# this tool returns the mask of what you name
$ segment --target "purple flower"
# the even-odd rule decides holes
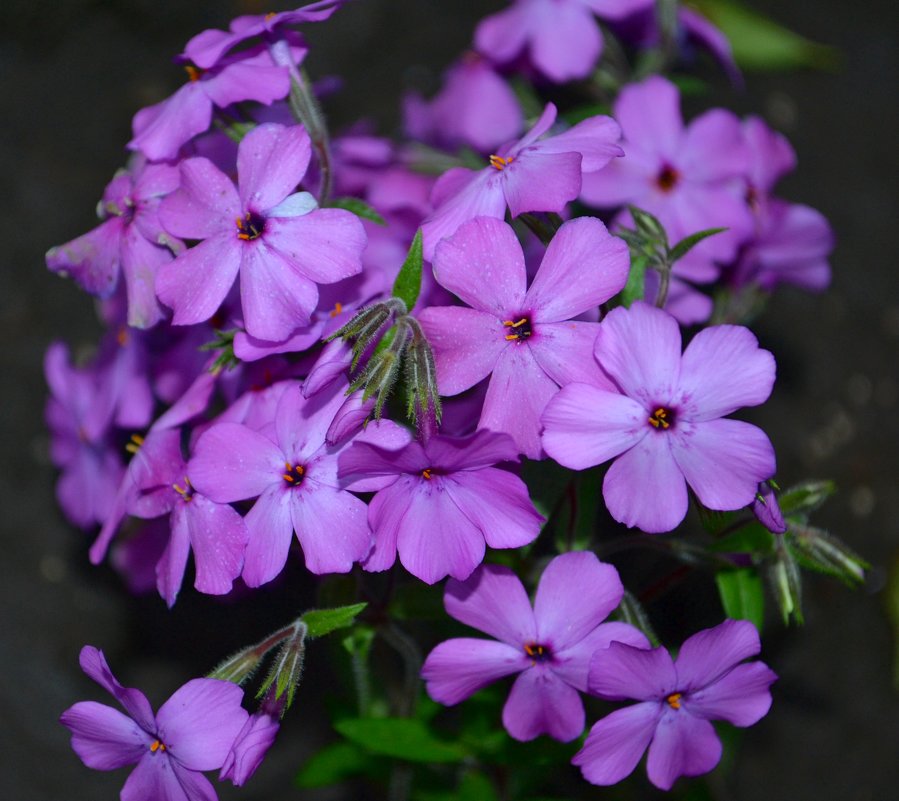
[[[758,632],[749,621],[728,620],[716,627],[699,632],[685,641],[675,661],[663,647],[646,651],[618,641],[595,655],[589,670],[589,691],[609,700],[635,699],[641,702],[614,712],[594,724],[582,749],[572,758],[587,780],[598,785],[613,785],[630,774],[648,746],[647,773],[652,784],[668,791],[679,776],[697,776],[712,770],[721,758],[722,747],[710,720],[724,720],[738,727],[752,726],[768,712],[771,704],[770,686],[778,677],[761,661],[739,664],[760,651]]]
[[[275,63],[268,51],[263,50],[252,53],[243,53],[208,70],[185,65],[190,80],[167,99],[137,112],[133,119],[133,138],[128,144],[129,149],[141,151],[147,158],[155,161],[175,158],[182,146],[195,136],[204,133],[210,126],[214,107],[222,108],[241,101],[256,101],[267,105],[286,96],[289,91],[290,83],[287,69]]]
[[[681,356],[681,335],[676,320],[665,312],[638,301],[628,310],[619,306],[601,324],[594,351],[597,361],[618,386],[617,393],[579,382],[565,386],[548,405],[542,419],[544,425],[543,444],[548,454],[563,466],[581,470],[617,457],[604,477],[603,494],[610,513],[617,521],[654,533],[672,530],[684,518],[688,506],[687,483],[706,508],[731,511],[749,505],[755,496],[758,484],[775,474],[775,453],[767,436],[759,428],[738,420],[720,419],[739,408],[764,403],[771,391],[776,373],[772,353],[759,348],[755,336],[745,327],[724,325],[707,328],[696,335]]]
[[[787,526],[778,502],[772,482],[766,481],[759,485],[756,497],[752,504],[753,513],[760,523],[773,533],[782,534],[787,531]]]
[[[304,192],[291,194],[305,173],[311,156],[310,140],[302,126],[286,127],[272,123],[259,125],[242,140],[238,152],[238,187],[205,157],[181,161],[181,188],[165,200],[160,209],[160,217],[167,230],[187,238],[204,240],[158,272],[157,291],[160,299],[174,310],[174,325],[202,322],[213,316],[240,272],[241,303],[247,331],[253,336],[267,341],[283,341],[297,328],[308,323],[318,300],[317,283],[332,283],[360,272],[366,233],[356,215],[340,209],[318,209],[312,196]]]
[[[441,239],[452,235],[464,222],[478,216],[503,219],[507,205],[513,217],[528,211],[560,212],[568,201],[575,199],[581,190],[582,173],[598,171],[624,152],[616,145],[621,131],[614,120],[605,116],[591,117],[560,134],[537,141],[555,123],[556,107],[550,102],[534,126],[519,140],[501,148],[489,158],[489,164],[479,171],[456,167],[448,171],[435,183],[431,199],[435,210],[422,224],[425,258],[432,261],[435,248]]]
[[[236,786],[242,786],[255,772],[264,759],[265,755],[274,742],[280,727],[280,722],[277,716],[261,711],[250,716],[237,736],[223,763],[219,776],[220,780],[229,780]]]
[[[72,731],[72,747],[86,766],[99,770],[111,770],[136,763],[121,792],[123,801],[213,801],[217,798],[214,788],[201,771],[220,769],[234,740],[248,719],[248,714],[241,706],[242,690],[231,682],[209,679],[194,679],[184,685],[154,714],[147,699],[139,690],[122,687],[112,674],[101,651],[86,645],[80,653],[80,664],[85,673],[114,696],[127,714],[106,705],[90,701],[78,702],[63,713],[59,720]]]
[[[491,375],[479,426],[511,434],[521,452],[534,459],[542,454],[539,418],[549,399],[563,386],[573,381],[588,381],[613,389],[590,355],[600,324],[572,319],[608,300],[624,286],[628,271],[628,249],[623,241],[611,236],[599,219],[583,217],[566,222],[554,236],[530,287],[526,288],[526,269],[522,249],[511,227],[499,220],[481,217],[464,224],[456,234],[439,246],[434,263],[436,280],[472,307],[435,307],[424,310],[419,317],[435,356],[441,395],[456,395]]]
[[[283,391],[273,424],[261,432],[236,423],[218,423],[200,435],[187,469],[195,488],[217,504],[259,498],[245,518],[249,534],[243,578],[249,586],[259,586],[274,579],[285,566],[293,530],[302,546],[307,568],[317,574],[350,571],[354,562],[366,558],[372,544],[365,503],[341,487],[336,476],[339,449],[330,447],[325,439],[329,427],[345,400],[340,388],[305,399],[298,383]],[[407,432],[389,421],[370,424],[361,438],[390,447],[398,447],[409,441]]]
[[[727,263],[734,259],[739,245],[750,236],[753,228],[752,216],[743,196],[743,180],[748,164],[748,156],[738,118],[723,109],[711,109],[684,127],[679,106],[679,92],[675,85],[660,77],[652,77],[640,83],[625,87],[615,102],[614,113],[622,128],[625,158],[616,160],[601,172],[585,177],[581,198],[591,205],[606,207],[633,204],[653,214],[662,222],[672,244],[697,231],[717,227],[729,229],[702,242],[675,265],[675,272],[682,277],[698,281],[713,280],[717,275],[716,262]]]
[[[411,442],[403,449],[391,451],[365,443],[354,444],[339,459],[339,477],[356,491],[378,490],[369,507],[369,521],[375,536],[375,545],[362,566],[368,571],[381,571],[393,566],[398,551],[402,563],[409,572],[431,585],[448,575],[465,580],[484,558],[485,542],[494,548],[517,548],[536,539],[543,519],[533,507],[525,483],[517,476],[493,465],[506,461],[517,461],[517,448],[509,436],[482,430],[464,440],[435,435],[423,444]]]
[[[530,740],[543,733],[567,742],[582,734],[586,717],[578,691],[586,691],[590,658],[616,640],[640,647],[650,647],[644,635],[626,623],[601,623],[618,605],[624,592],[615,568],[600,562],[592,552],[570,552],[554,558],[542,573],[532,608],[523,584],[508,568],[484,564],[466,582],[448,581],[444,602],[449,615],[496,638],[500,642],[470,638],[451,639],[436,646],[428,656],[422,670],[429,696],[441,703],[453,706],[499,678],[519,673],[503,710],[503,724],[511,736],[519,740]]]
[[[605,19],[619,19],[645,7],[653,0],[518,0],[509,8],[487,17],[479,24],[475,34],[475,45],[479,51],[498,63],[505,64],[515,58],[526,49],[532,64],[545,76],[558,83],[587,76],[596,64],[602,51],[602,37],[593,13]]]
[[[104,221],[95,229],[65,244],[49,250],[45,257],[50,270],[63,275],[70,275],[85,291],[102,298],[110,297],[119,284],[120,272],[124,278],[128,309],[127,320],[129,325],[141,328],[150,328],[163,316],[155,294],[155,275],[160,266],[174,259],[174,252],[182,249],[182,244],[165,233],[158,219],[158,210],[161,199],[178,188],[178,172],[176,168],[163,164],[145,165],[139,158],[129,171],[120,171],[106,188],[98,209]]]

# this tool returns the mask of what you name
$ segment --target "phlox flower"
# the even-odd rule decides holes
[[[341,487],[337,477],[337,459],[341,448],[329,446],[326,437],[332,421],[345,402],[341,388],[306,399],[297,383],[282,392],[273,424],[258,432],[238,423],[215,423],[198,438],[186,471],[197,490],[217,504],[258,498],[245,518],[249,536],[242,579],[250,586],[259,586],[274,579],[285,565],[293,531],[302,545],[307,568],[316,574],[346,572],[368,555],[372,541],[365,503]],[[370,424],[360,437],[388,447],[399,447],[408,441],[408,432],[387,420]]]
[[[183,248],[182,243],[166,234],[158,219],[158,210],[161,199],[178,188],[179,180],[178,169],[164,164],[145,164],[142,159],[136,158],[130,169],[118,172],[105,190],[97,210],[103,221],[97,228],[69,242],[49,250],[45,257],[49,269],[60,274],[70,276],[86,291],[101,298],[109,298],[119,285],[120,274],[124,280],[127,303],[127,324],[139,328],[149,328],[161,319],[163,313],[155,295],[155,278],[157,270]]]
[[[718,510],[736,510],[753,502],[758,484],[775,473],[775,454],[769,439],[759,428],[745,422],[721,418],[744,406],[758,405],[768,398],[775,379],[775,362],[770,352],[759,348],[756,337],[745,327],[728,325],[710,327],[698,332],[681,356],[681,334],[676,320],[665,312],[638,301],[629,310],[619,306],[600,325],[594,352],[601,367],[615,382],[617,392],[580,382],[567,385],[550,401],[542,417],[544,447],[550,456],[566,467],[583,469],[615,458],[603,481],[603,494],[608,508],[615,520],[651,533],[670,531],[681,522],[688,508],[687,484],[707,508]]]
[[[392,566],[398,554],[405,569],[430,585],[448,575],[465,580],[484,558],[485,542],[494,548],[515,548],[529,543],[537,537],[543,520],[530,501],[526,485],[518,476],[493,466],[500,462],[517,461],[517,449],[510,436],[482,430],[468,438],[432,437],[423,443],[411,442],[402,449],[392,451],[366,443],[354,443],[339,459],[339,476],[353,490],[371,489],[371,479],[381,478],[381,484],[369,507],[369,520],[376,542],[362,566],[368,571],[383,571]]]
[[[242,786],[256,771],[275,740],[280,728],[280,718],[261,710],[255,714],[250,716],[237,736],[225,759],[219,776],[220,780],[229,780],[236,786]]]
[[[528,289],[523,251],[511,227],[501,221],[481,216],[463,225],[456,234],[439,245],[434,262],[436,280],[472,307],[430,307],[418,315],[435,356],[440,393],[447,396],[457,395],[490,375],[490,381],[478,427],[510,433],[520,451],[533,459],[542,455],[539,418],[550,398],[563,386],[573,381],[586,380],[613,388],[590,356],[600,324],[573,319],[589,310],[594,309],[620,291],[626,282],[629,262],[628,249],[623,241],[611,236],[599,219],[584,217],[564,222],[552,240]]]
[[[556,120],[556,107],[549,102],[538,121],[521,139],[499,148],[480,172],[460,167],[446,171],[434,186],[431,199],[435,211],[422,223],[424,257],[432,261],[434,251],[441,239],[451,235],[466,221],[478,216],[503,219],[507,205],[513,217],[532,211],[561,212],[567,202],[576,198],[581,190],[582,174],[600,170],[623,152],[617,143],[621,133],[617,123],[608,116],[592,116],[560,134],[541,139]]]
[[[154,714],[147,699],[139,690],[124,688],[112,674],[102,652],[90,645],[81,650],[80,663],[86,674],[114,696],[127,714],[109,706],[91,701],[78,702],[63,713],[59,720],[72,731],[71,746],[87,767],[107,771],[136,763],[121,792],[122,801],[216,801],[215,789],[201,771],[220,769],[234,740],[250,716],[241,706],[243,691],[232,682],[210,679],[194,679],[182,686]]]
[[[269,122],[255,128],[242,139],[238,151],[238,187],[206,158],[189,158],[180,163],[181,187],[161,205],[160,216],[166,229],[182,237],[204,240],[158,272],[157,291],[159,298],[174,310],[173,324],[194,324],[208,319],[216,312],[240,272],[241,307],[248,334],[272,342],[284,341],[296,328],[307,324],[318,301],[317,283],[333,283],[362,271],[360,257],[366,241],[363,225],[353,213],[339,209],[319,209],[309,193],[292,193],[305,173],[311,156],[310,139],[301,125],[287,127]]]
[[[738,727],[751,726],[767,714],[771,704],[770,685],[778,678],[762,661],[743,661],[760,653],[758,630],[748,621],[728,620],[716,627],[699,632],[685,641],[675,661],[665,648],[640,649],[621,642],[612,642],[606,651],[598,652],[591,661],[588,684],[590,692],[610,700],[636,699],[639,703],[614,712],[594,724],[581,750],[572,758],[587,780],[598,785],[613,785],[630,774],[648,747],[647,773],[651,782],[660,789],[668,791],[679,776],[697,776],[711,771],[721,759],[722,746],[710,720],[724,720]]]
[[[455,638],[438,644],[426,658],[422,671],[428,694],[438,702],[453,706],[499,678],[518,673],[503,710],[503,725],[513,738],[528,741],[543,733],[568,742],[583,733],[586,715],[578,691],[586,691],[589,665],[595,652],[599,659],[610,642],[618,641],[641,648],[650,647],[643,633],[626,623],[602,623],[620,602],[624,591],[615,568],[600,562],[592,552],[570,552],[554,558],[542,573],[532,607],[522,582],[507,568],[490,564],[480,567],[466,582],[448,581],[444,601],[448,615],[496,639]]]

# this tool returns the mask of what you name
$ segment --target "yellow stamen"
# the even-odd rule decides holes
[[[165,744],[158,739],[157,739],[150,745],[150,749],[152,753],[156,753],[158,751],[163,751],[167,750]]]
[[[682,693],[674,693],[665,698],[670,707],[676,710],[681,709],[681,703]]]
[[[542,657],[546,655],[546,649],[543,645],[537,644],[526,644],[524,648],[526,653],[529,657],[536,658]]]
[[[528,323],[528,318],[520,318],[517,322],[510,320],[503,321],[503,326],[514,329],[518,329]],[[504,337],[508,341],[519,340],[523,337],[518,332],[514,333],[510,333]],[[529,331],[525,331],[524,337],[531,335]]]
[[[664,407],[660,407],[654,411],[648,421],[654,428],[659,429],[659,428],[666,429],[670,428],[670,423],[668,420],[669,413]]]
[[[421,474],[423,478],[427,480],[431,480],[432,478],[431,468],[428,468],[423,470]]]
[[[490,165],[496,169],[501,171],[513,161],[515,157],[502,157],[494,154],[489,156]]]
[[[140,447],[144,443],[144,438],[140,435],[135,433],[130,437],[131,441],[125,445],[125,450],[130,453],[135,454],[139,451]]]
[[[191,502],[193,494],[191,483],[188,477],[185,475],[184,481],[185,485],[183,488],[177,484],[172,485],[174,490],[187,502]]]

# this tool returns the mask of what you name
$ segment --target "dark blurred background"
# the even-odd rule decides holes
[[[236,604],[225,604],[187,590],[171,613],[157,597],[130,599],[111,570],[87,564],[87,537],[68,526],[56,509],[42,411],[46,396],[41,359],[50,340],[64,339],[76,349],[92,344],[99,332],[88,296],[44,270],[43,253],[96,225],[94,207],[112,173],[122,164],[133,112],[167,95],[181,80],[170,60],[190,36],[206,27],[224,27],[235,14],[271,10],[255,2],[138,0],[4,0],[0,30],[0,179],[5,210],[0,216],[0,371],[7,386],[2,399],[2,560],[0,564],[0,792],[13,801],[96,801],[117,798],[126,773],[90,772],[72,754],[57,715],[76,700],[102,695],[78,670],[77,655],[84,642],[103,647],[124,683],[145,688],[154,703],[251,637],[260,636],[311,600],[304,578]],[[776,353],[779,375],[773,398],[752,417],[768,431],[778,451],[779,479],[786,485],[807,477],[835,478],[842,490],[814,518],[868,557],[874,565],[866,588],[853,593],[827,579],[806,579],[806,627],[785,630],[772,618],[764,642],[764,657],[780,675],[772,713],[745,736],[737,764],[720,792],[721,800],[814,799],[818,801],[888,801],[899,798],[899,701],[891,685],[893,639],[882,592],[899,553],[899,420],[897,235],[897,16],[893,0],[753,1],[756,7],[811,38],[840,48],[843,62],[837,72],[747,76],[746,92],[735,95],[719,76],[713,100],[742,113],[760,113],[789,137],[799,154],[799,170],[780,185],[779,195],[820,208],[837,231],[833,288],[820,297],[783,289],[754,327],[763,345]],[[337,128],[361,117],[373,119],[382,134],[395,132],[400,91],[411,85],[435,85],[440,71],[469,41],[476,19],[505,5],[497,0],[357,0],[324,25],[308,27],[313,75],[345,75],[345,89],[328,101],[326,109]],[[296,710],[288,716],[278,745],[245,791],[221,790],[222,799],[342,799],[341,793],[299,791],[289,785],[296,768],[329,733],[321,710],[329,685],[324,659],[310,665]]]

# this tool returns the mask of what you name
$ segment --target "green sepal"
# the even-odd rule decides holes
[[[790,488],[781,493],[778,497],[778,503],[783,515],[806,515],[822,506],[824,502],[836,492],[837,488],[835,482],[828,480],[821,481],[808,481]]]
[[[714,235],[729,230],[725,227],[720,227],[716,228],[705,229],[694,233],[682,239],[669,250],[668,255],[668,263],[672,265],[684,256],[698,244],[708,238]]]
[[[420,293],[423,257],[422,232],[419,228],[414,237],[407,255],[393,286],[392,295],[404,302],[407,311],[411,311],[414,307]]]
[[[386,226],[387,224],[383,217],[372,207],[361,199],[353,197],[343,197],[330,200],[325,207],[343,209],[351,212],[362,219],[368,220],[382,226]]]
[[[307,636],[311,638],[321,637],[334,631],[352,625],[358,615],[367,607],[367,603],[363,602],[350,605],[328,609],[316,609],[305,612],[300,618],[307,628]]]
[[[635,301],[643,300],[645,296],[645,281],[647,265],[647,257],[640,255],[636,255],[631,257],[631,262],[627,282],[620,296],[621,304],[628,309]]]
[[[199,351],[221,351],[209,369],[210,372],[216,372],[225,369],[232,369],[240,363],[240,359],[234,354],[234,338],[239,329],[224,330],[214,329],[214,339],[199,346]]]

